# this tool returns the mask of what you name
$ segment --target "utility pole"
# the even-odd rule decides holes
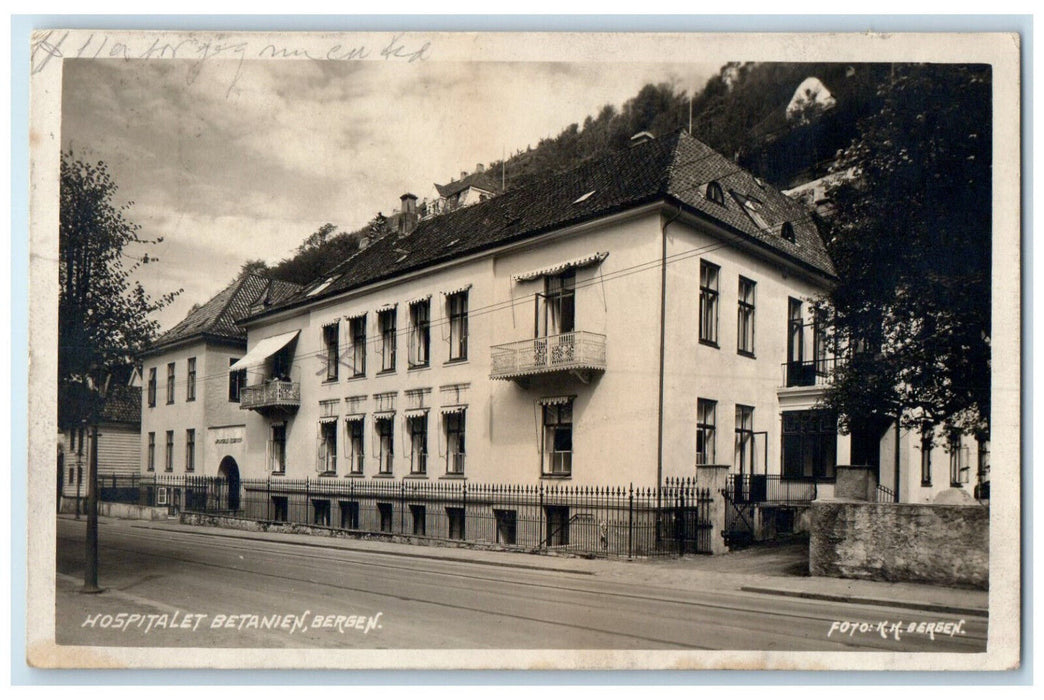
[[[96,422],[91,427],[90,447],[88,461],[87,520],[84,585],[80,592],[92,594],[103,592],[98,585],[98,496],[97,471],[98,449],[97,445],[98,437],[98,431]]]

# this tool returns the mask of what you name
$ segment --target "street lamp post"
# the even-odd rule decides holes
[[[99,593],[103,590],[98,585],[98,495],[97,472],[98,449],[97,445],[98,437],[97,423],[91,426],[91,440],[88,458],[87,513],[85,564],[84,584],[81,592],[90,594]]]

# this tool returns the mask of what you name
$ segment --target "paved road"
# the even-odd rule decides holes
[[[467,552],[452,550],[453,560],[439,559],[441,549],[417,548],[422,557],[354,548],[348,539],[331,548],[328,540],[305,538],[297,542],[267,542],[263,536],[212,529],[162,529],[130,521],[103,521],[100,526],[102,595],[89,596],[75,593],[83,571],[83,522],[59,518],[57,552],[57,643],[140,646],[392,648],[694,649],[951,651],[984,652],[987,628],[986,617],[923,612],[907,609],[810,600],[731,590],[687,590],[646,580],[654,569],[630,563],[628,576],[587,575],[557,567],[554,559],[518,554],[518,566],[466,560]],[[953,636],[906,632],[910,621],[960,624]],[[902,622],[900,635],[883,636],[875,627],[880,621]],[[870,629],[853,633],[834,622],[868,623]]]

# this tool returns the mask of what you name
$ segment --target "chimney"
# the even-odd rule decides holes
[[[418,221],[417,204],[417,196],[410,193],[407,193],[400,196],[401,204],[401,211],[398,222],[398,233],[401,238],[410,235],[414,229]]]
[[[468,173],[465,171],[461,171],[460,174],[459,179],[462,180],[467,177]]]
[[[647,131],[642,131],[633,135],[630,140],[631,147],[639,145],[655,139],[655,136],[651,133]]]
[[[479,173],[483,173],[485,168],[483,163],[478,163],[476,166],[476,172]]]

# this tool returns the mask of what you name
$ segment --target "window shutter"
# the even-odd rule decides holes
[[[317,439],[317,458],[316,471],[321,473],[325,469],[326,451],[326,445],[322,433],[322,424],[320,424]]]
[[[441,424],[437,428],[438,454],[441,459],[447,456],[448,449],[447,440],[447,428],[448,424],[447,419],[447,414],[442,413],[441,416]]]

